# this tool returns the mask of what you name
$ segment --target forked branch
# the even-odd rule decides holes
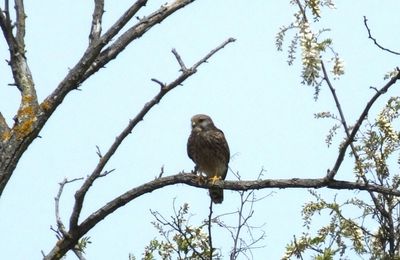
[[[329,172],[327,176],[328,179],[333,179],[339,168],[344,159],[347,149],[353,141],[361,126],[368,114],[370,109],[378,98],[382,95],[386,93],[389,89],[391,87],[400,79],[400,70],[398,70],[396,75],[391,78],[384,86],[377,91],[368,102],[355,124],[346,140],[340,148],[338,156],[334,166]]]

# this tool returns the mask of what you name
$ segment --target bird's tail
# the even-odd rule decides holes
[[[208,190],[210,191],[209,192],[212,202],[216,204],[221,204],[223,200],[223,189],[217,188],[212,188]]]

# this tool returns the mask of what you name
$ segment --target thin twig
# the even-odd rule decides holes
[[[168,226],[181,235],[196,257],[196,259],[206,260],[203,256],[195,247],[191,241],[188,237],[188,235],[186,231],[187,227],[188,226],[182,227],[183,222],[182,219],[184,217],[184,213],[182,213],[182,206],[177,213],[175,205],[175,199],[174,201],[173,208],[174,212],[174,216],[170,218],[172,218],[172,223],[168,220],[162,215],[159,212],[150,210],[151,214],[156,218],[157,222],[161,223],[163,225]],[[174,251],[176,251],[176,253],[180,254],[180,250],[179,249]],[[169,238],[163,234],[166,239],[169,240]]]
[[[99,147],[100,146],[96,145],[96,154],[100,157],[98,158],[102,158],[103,157]]]
[[[364,18],[364,24],[367,30],[368,34],[368,38],[372,40],[377,47],[383,50],[396,55],[400,55],[400,52],[394,51],[390,49],[384,47],[380,44],[377,42],[376,38],[373,37],[371,33],[371,31],[368,25],[368,20],[365,15]]]
[[[151,78],[151,81],[155,82],[160,85],[161,89],[165,87],[166,85],[166,84],[157,79],[153,78]]]
[[[99,175],[99,179],[101,177],[105,177],[106,176],[116,170],[114,169],[110,169],[112,170],[107,170],[103,172],[103,173]]]
[[[210,256],[210,260],[212,260],[212,258],[214,250],[212,242],[212,223],[213,207],[213,203],[211,199],[210,200],[209,212],[208,219],[208,236],[210,252],[209,258]]]
[[[160,171],[159,176],[158,174],[158,178],[161,178],[163,176],[164,172],[164,165],[162,165]]]
[[[5,2],[5,7],[4,12],[0,7],[0,26],[3,32],[4,37],[9,47],[10,48],[11,48],[15,41],[15,39],[12,32],[12,23],[10,18],[9,5],[9,1],[7,0]]]
[[[60,185],[59,190],[55,198],[55,212],[57,227],[57,231],[61,233],[64,236],[62,237],[67,237],[69,236],[67,230],[66,232],[65,226],[63,223],[60,215],[59,206],[60,199],[65,185],[69,183],[75,182],[76,181],[84,179],[82,178],[77,178],[70,180],[66,179],[68,178],[63,178],[65,179],[60,183],[58,184]]]
[[[234,229],[235,229],[235,232],[230,231],[234,243],[230,255],[230,259],[234,260],[238,258],[239,254],[242,254],[248,257],[246,253],[248,250],[251,255],[251,249],[264,247],[263,246],[255,247],[253,246],[263,239],[265,235],[264,232],[257,238],[254,238],[253,233],[254,229],[259,227],[250,226],[248,222],[253,215],[254,211],[253,209],[254,203],[259,200],[255,200],[255,194],[254,190],[247,193],[244,191],[239,191],[240,197],[240,206],[236,213],[237,213],[238,217],[238,222]],[[247,243],[247,241],[241,238],[241,233],[244,227],[246,228],[250,237],[250,243]],[[245,214],[245,205],[249,203],[249,207],[246,211],[247,213]],[[228,230],[231,229],[227,226]]]
[[[340,121],[344,129],[346,136],[347,140],[351,141],[349,142],[352,151],[353,152],[356,163],[360,161],[358,154],[353,144],[354,139],[350,139],[350,132],[340,103],[335,89],[332,84],[330,80],[323,61],[321,61],[321,66],[324,78],[323,78],[327,84],[330,90],[336,106],[339,113],[340,119]],[[336,170],[335,166],[331,171],[328,172],[327,176],[329,176],[329,178],[334,178],[338,170],[338,167]]]
[[[174,47],[172,50],[172,52],[177,60],[181,68],[181,71],[186,71],[187,69],[181,57],[178,53]]]
[[[201,64],[207,62],[209,58],[211,58],[215,53],[219,51],[223,48],[230,43],[232,43],[236,41],[236,39],[231,37],[225,41],[214,49],[209,52],[205,57],[193,65],[189,70],[197,69]]]

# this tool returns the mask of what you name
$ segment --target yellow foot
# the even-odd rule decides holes
[[[216,181],[220,181],[221,179],[221,177],[219,176],[214,176],[210,179],[212,184],[215,184]]]

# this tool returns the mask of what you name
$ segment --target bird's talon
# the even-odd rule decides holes
[[[221,180],[221,177],[219,176],[214,176],[210,179],[212,184],[215,184],[216,182]]]

